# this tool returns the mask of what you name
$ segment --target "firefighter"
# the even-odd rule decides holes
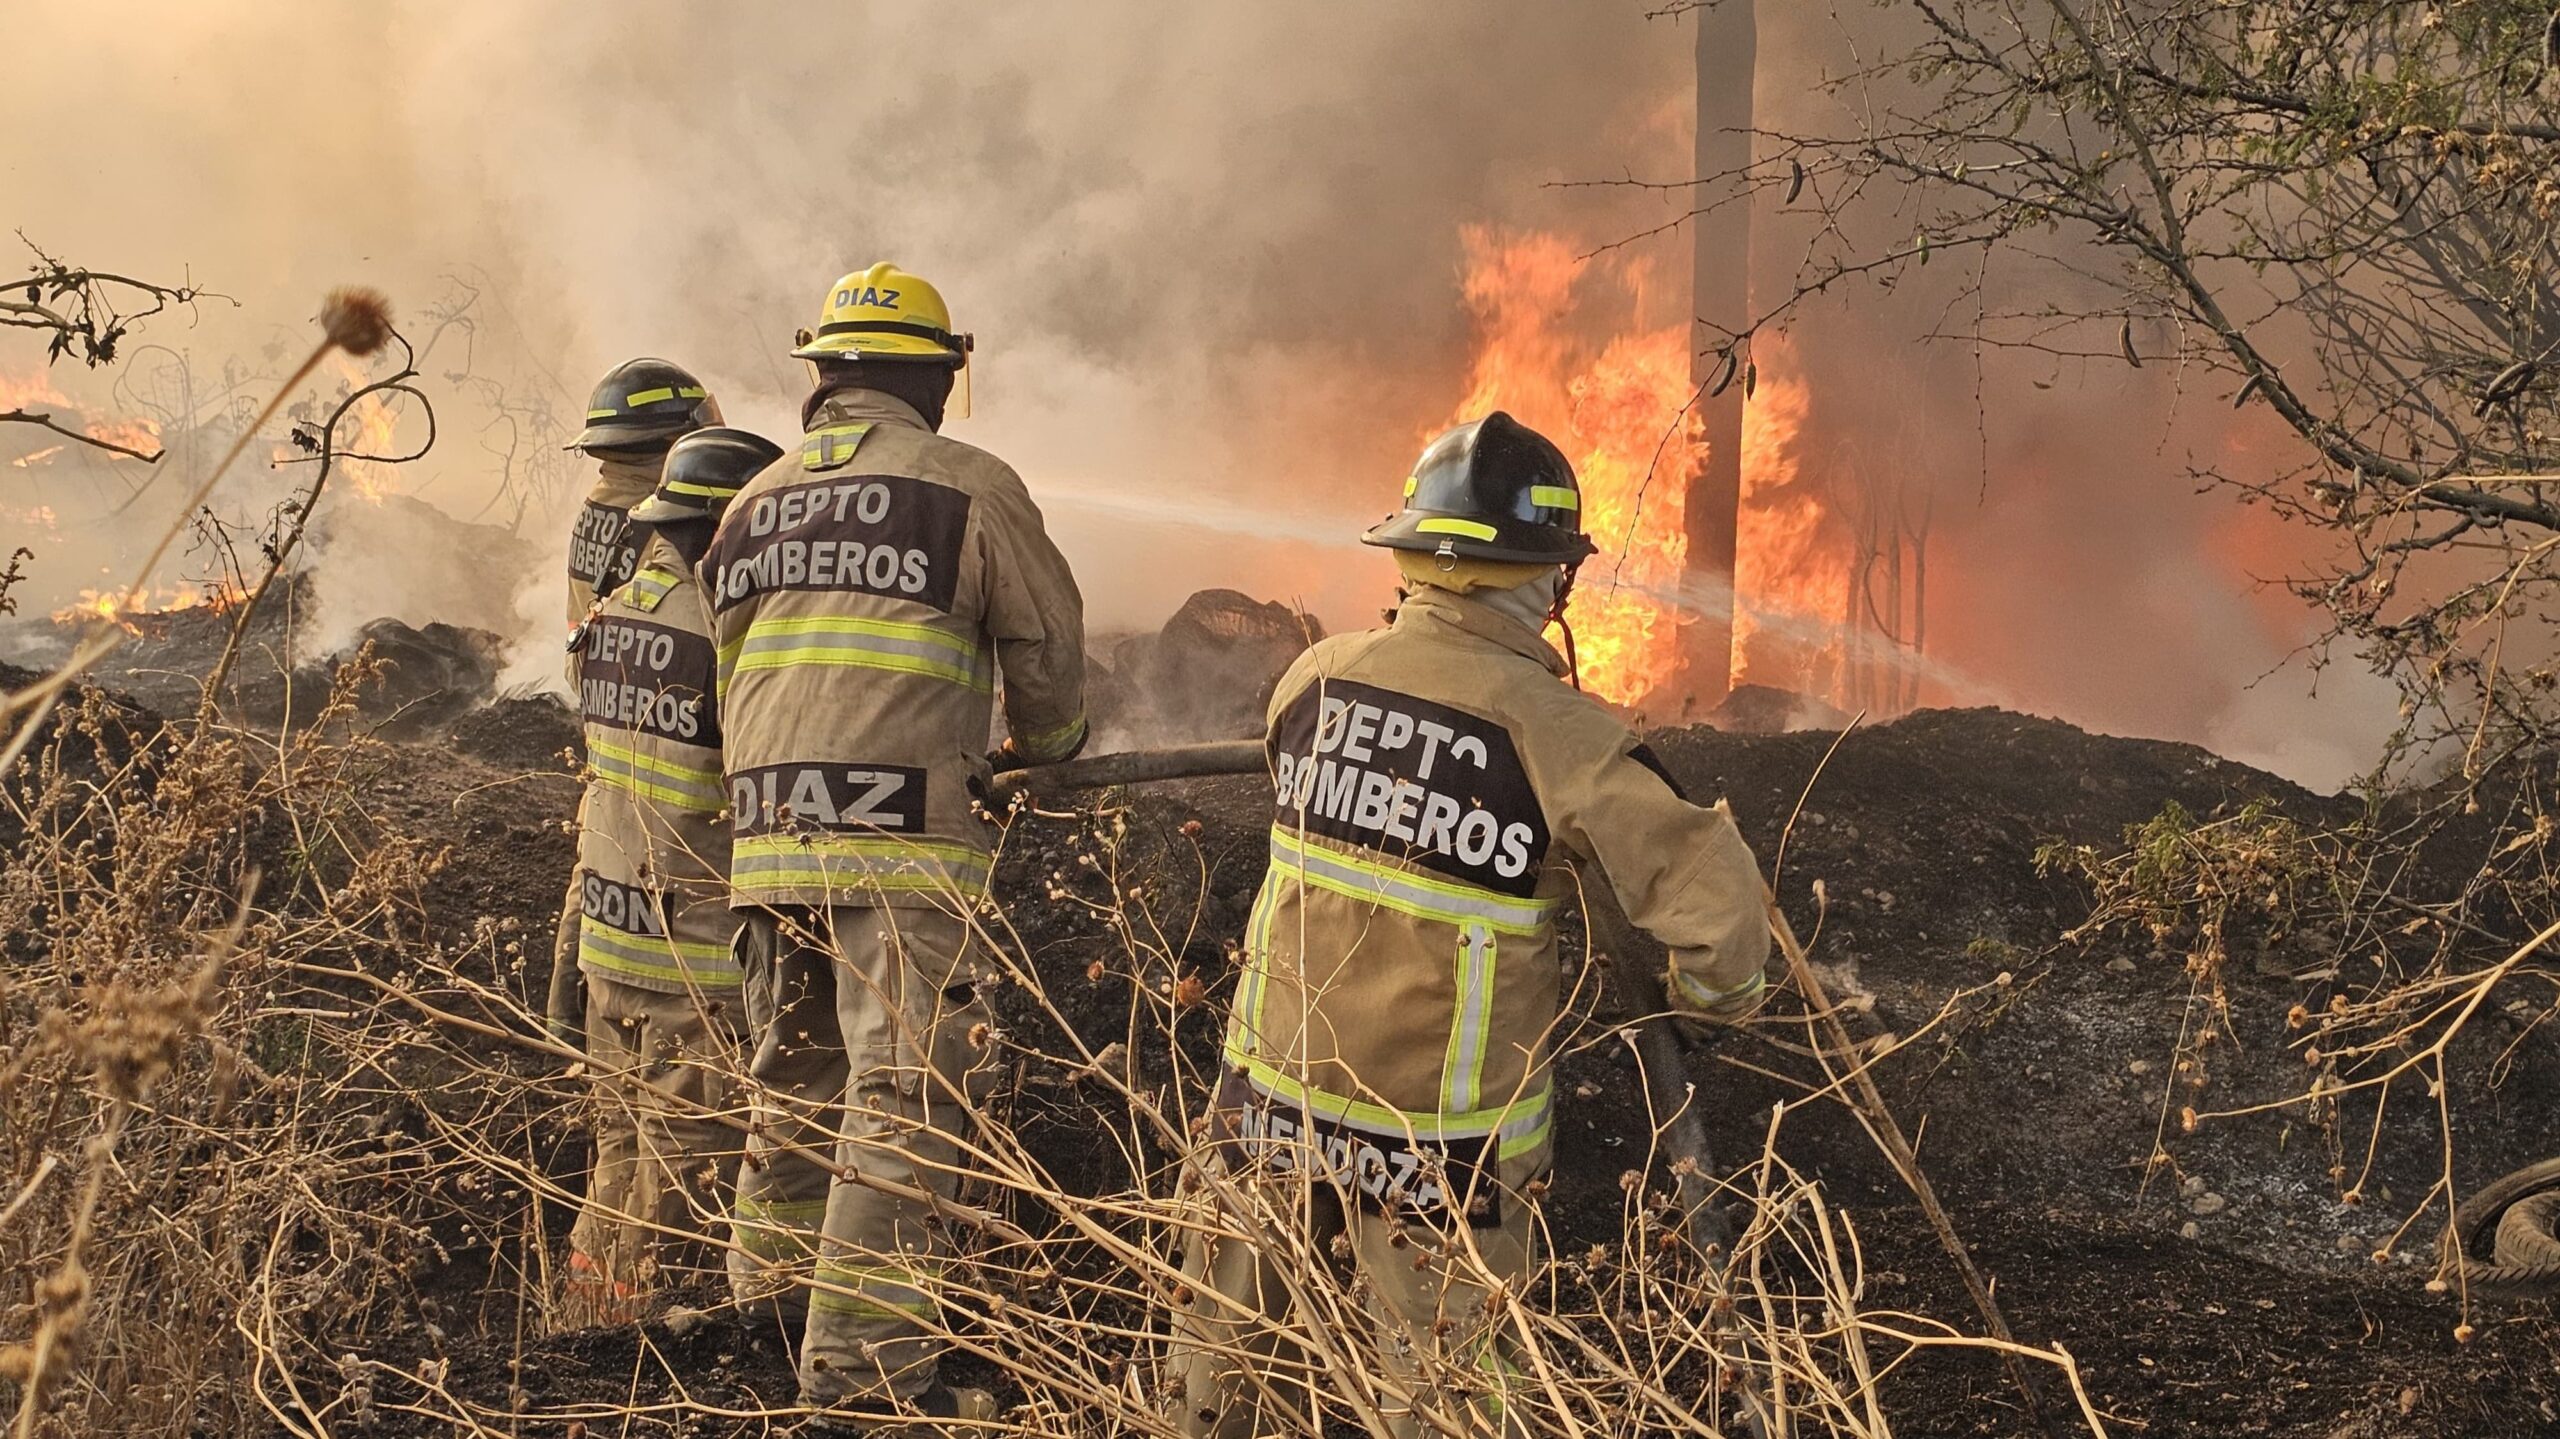
[[[1500,1433],[1508,1368],[1495,1298],[1529,1274],[1536,1198],[1549,1167],[1555,1098],[1547,1045],[1560,1017],[1555,917],[1579,880],[1609,884],[1633,921],[1666,944],[1675,1005],[1697,1019],[1738,1022],[1759,1004],[1770,940],[1756,863],[1724,807],[1693,804],[1616,716],[1566,682],[1570,666],[1544,639],[1591,544],[1580,529],[1578,488],[1566,457],[1536,432],[1497,412],[1434,439],[1405,483],[1403,510],[1362,537],[1393,552],[1405,589],[1389,627],[1319,642],[1284,674],[1269,705],[1267,751],[1277,800],[1268,871],[1250,920],[1213,1115],[1209,1171],[1259,1242],[1196,1237],[1185,1261],[1192,1293],[1176,1317],[1179,1423],[1194,1436],[1307,1432],[1307,1390],[1326,1370],[1283,1340],[1292,1255],[1332,1263],[1388,1332],[1377,1357],[1415,1397],[1385,1414],[1392,1433]]]
[[[971,348],[930,283],[883,263],[840,279],[795,354],[813,366],[800,449],[756,478],[732,506],[705,561],[720,652],[726,771],[733,828],[732,903],[741,909],[756,1092],[779,1101],[759,1110],[736,1194],[730,1267],[741,1303],[801,1330],[799,1378],[817,1428],[861,1431],[992,1415],[990,1395],[945,1384],[939,1369],[952,1317],[937,1282],[945,1240],[928,1197],[951,1195],[965,1110],[984,1089],[987,1008],[971,983],[973,915],[989,883],[991,830],[972,803],[989,770],[985,749],[1000,675],[1009,751],[1025,763],[1071,758],[1085,743],[1083,620],[1078,588],[1021,479],[996,457],[938,434]],[[821,1159],[886,1186],[832,1176]]]
[[[720,408],[698,379],[671,361],[641,357],[616,366],[597,384],[588,403],[585,427],[565,446],[598,461],[599,471],[573,527],[569,559],[568,623],[572,628],[582,621],[598,597],[611,594],[634,573],[639,542],[628,530],[630,509],[652,495],[671,444],[692,431],[721,424]]]
[[[632,577],[639,545],[626,520],[629,508],[651,496],[670,445],[685,433],[722,423],[720,410],[701,382],[684,369],[665,360],[641,357],[616,366],[594,388],[587,406],[584,428],[564,447],[596,459],[600,470],[573,524],[568,557],[567,628],[573,631],[601,601]],[[546,1014],[552,1037],[574,1046],[583,1030],[583,989],[575,962],[580,900],[574,874],[558,927]],[[575,657],[570,660],[570,678],[575,681]]]
[[[573,653],[591,776],[580,811],[576,963],[586,996],[584,1044],[600,1103],[588,1200],[571,1232],[569,1324],[628,1321],[663,1275],[711,1271],[704,1242],[723,1215],[740,1148],[738,1132],[699,1110],[724,1106],[739,1060],[741,971],[730,949],[738,925],[726,902],[729,855],[709,603],[695,572],[722,509],[746,481],[782,453],[778,445],[741,429],[711,428],[689,433],[668,451],[652,492],[628,512],[637,559],[629,579],[599,601],[577,630]]]

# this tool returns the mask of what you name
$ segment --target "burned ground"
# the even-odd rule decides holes
[[[2459,1296],[2430,1292],[2442,1141],[2426,1105],[2399,1100],[2364,1174],[2369,1108],[2318,1119],[2297,1103],[2307,1071],[2286,1016],[2360,961],[2296,932],[2224,968],[2230,1031],[2200,1086],[2177,1069],[2204,1002],[2183,957],[2136,934],[2063,939],[2091,910],[2083,884],[2036,861],[2054,841],[2109,849],[2171,802],[2204,817],[2260,800],[2307,819],[2341,819],[2349,808],[2185,746],[2108,739],[2003,712],[1929,712],[1849,736],[1659,731],[1649,741],[1690,794],[1729,797],[1836,995],[1866,1007],[1858,1032],[1918,1037],[1880,1065],[1879,1078],[2023,1341],[2067,1347],[2115,1431],[2303,1436],[2545,1434],[2560,1426],[2560,1334],[2544,1306],[2471,1307],[2466,1344]],[[1065,1192],[1108,1192],[1167,1158],[1144,1141],[1095,1142],[1129,1128],[1078,1071],[1085,1054],[1128,1063],[1146,1093],[1196,1086],[1209,1068],[1236,935],[1264,863],[1268,808],[1257,780],[1193,781],[1109,801],[1110,815],[1024,812],[1010,822],[997,877],[1003,912],[1072,1038],[1017,988],[997,997],[1019,1059],[1008,1114]],[[410,1283],[316,1340],[363,1360],[381,1434],[442,1432],[413,1376],[434,1365],[445,1393],[539,1434],[609,1420],[633,1433],[761,1433],[713,1414],[789,1402],[784,1345],[717,1312],[634,1328],[538,1337],[523,1299],[568,1211],[499,1186],[437,1222],[438,1244]],[[445,857],[423,879],[414,939],[451,957],[452,971],[539,1010],[544,955],[572,854],[574,725],[548,700],[491,704],[369,752],[354,780],[358,831],[423,837]],[[1821,1179],[1860,1237],[1866,1304],[1978,1327],[1918,1208],[1844,1109],[1802,1096],[1816,1072],[1781,1014],[1699,1056],[1698,1085],[1718,1152],[1753,1157],[1783,1101],[1776,1154]],[[1614,1239],[1649,1133],[1632,1056],[1588,986],[1561,1048],[1558,1186],[1548,1214],[1559,1253]],[[2528,1016],[2495,1013],[2456,1047],[2447,1078],[2460,1186],[2560,1150],[2560,1046]],[[1942,1436],[2029,1432],[1997,1363],[1938,1350],[1895,1370],[1882,1389],[1897,1433]],[[478,1054],[412,1080],[437,1094],[375,1127],[431,1143],[433,1113],[491,1114],[463,1091],[557,1066],[477,1040]],[[574,1190],[584,1155],[574,1115],[511,1108],[507,1145]],[[1142,970],[1108,915],[1116,908],[1158,926],[1173,964]],[[1186,975],[1206,984],[1165,1045],[1132,1008],[1169,1005]],[[2266,1112],[2182,1127],[2175,1111],[2261,1105]],[[2343,1203],[2337,1166],[2361,1175],[2361,1204]],[[1054,1219],[1017,1203],[1009,1217],[1038,1233]]]

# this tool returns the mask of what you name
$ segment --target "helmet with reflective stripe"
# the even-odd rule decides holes
[[[830,290],[817,327],[792,353],[796,358],[931,362],[957,369],[966,365],[974,337],[953,331],[947,305],[934,285],[885,261],[842,277]]]
[[[585,427],[565,448],[581,450],[661,447],[687,432],[722,422],[721,412],[700,381],[682,367],[657,358],[638,358],[616,367],[599,382],[588,401]]]
[[[1596,548],[1581,530],[1578,486],[1568,459],[1550,440],[1498,410],[1479,420],[1444,432],[1426,447],[1405,484],[1403,510],[1361,536],[1370,545],[1506,563],[1575,565]]]
[[[631,522],[655,524],[694,518],[717,518],[745,484],[784,453],[780,447],[762,436],[737,428],[717,427],[695,431],[678,440],[668,453],[655,491],[628,512]]]

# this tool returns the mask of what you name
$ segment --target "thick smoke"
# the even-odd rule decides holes
[[[15,18],[16,81],[0,97],[15,146],[1,215],[58,254],[143,275],[188,275],[239,300],[156,321],[146,337],[186,353],[207,418],[227,367],[245,394],[332,283],[373,282],[401,301],[413,338],[466,285],[479,299],[424,367],[443,427],[436,451],[393,483],[452,515],[485,517],[511,464],[522,486],[527,409],[569,416],[610,363],[654,352],[697,368],[738,424],[788,435],[804,381],[787,343],[837,273],[887,257],[938,280],[980,345],[975,414],[952,431],[1011,459],[1042,497],[1102,628],[1151,628],[1192,588],[1226,583],[1305,603],[1334,628],[1366,623],[1388,598],[1389,572],[1348,540],[1391,502],[1418,438],[1455,403],[1470,341],[1458,294],[1461,225],[1546,227],[1591,243],[1655,228],[1687,208],[1682,191],[1557,189],[1554,182],[1685,173],[1692,61],[1689,31],[1644,3],[979,4],[581,4],[274,6],[239,0],[42,0]],[[2117,374],[2067,372],[2035,408],[2000,405],[1977,427],[1970,357],[1915,338],[1943,317],[1902,302],[1817,310],[1797,336],[1825,443],[1889,448],[1937,486],[1936,658],[1989,693],[2101,727],[2220,742],[2324,780],[2337,775],[2303,758],[2304,711],[2245,687],[2290,648],[2297,622],[2246,593],[2220,503],[2191,496],[2162,392]],[[526,679],[556,672],[558,562],[570,497],[559,484],[520,520],[541,558],[496,596],[402,516],[343,505],[319,572],[323,616],[342,633],[376,614],[516,624]],[[66,535],[40,551],[32,609],[91,583],[133,524],[103,521],[95,466],[43,478]],[[1763,4],[1761,96],[1797,106],[1837,31]],[[254,468],[225,491],[231,515],[258,515],[295,476]],[[1647,242],[1657,275],[1687,274],[1685,235]],[[67,374],[62,388],[108,412],[118,397]],[[1676,323],[1686,306],[1664,286],[1644,322]],[[1786,256],[1764,246],[1762,287],[1783,279]],[[33,356],[0,348],[0,374],[24,371]]]

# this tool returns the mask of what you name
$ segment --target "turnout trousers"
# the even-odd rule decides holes
[[[1390,1212],[1353,1186],[1307,1175],[1308,1140],[1299,1139],[1293,1159],[1274,1160],[1275,1142],[1234,1143],[1240,1111],[1222,1106],[1238,1091],[1231,1082],[1214,1123],[1222,1137],[1193,1179],[1215,1190],[1222,1184],[1247,1213],[1216,1199],[1226,1234],[1194,1233],[1183,1266],[1192,1293],[1174,1315],[1173,1375],[1178,1428],[1194,1439],[1249,1439],[1253,1436],[1318,1432],[1311,1416],[1320,1395],[1339,1393],[1332,1360],[1298,1336],[1317,1335],[1323,1347],[1358,1350],[1405,1394],[1378,1393],[1380,1416],[1393,1435],[1525,1435],[1518,1422],[1506,1422],[1504,1394],[1515,1380],[1496,1296],[1504,1288],[1516,1296],[1533,1266],[1537,1214],[1524,1189],[1549,1167],[1548,1145],[1499,1163],[1477,1183],[1494,1186],[1492,1212],[1471,1225],[1462,1218]],[[1314,1303],[1309,1313],[1292,1292],[1292,1278]]]
[[[563,1326],[629,1321],[659,1284],[717,1271],[706,1236],[715,1234],[743,1145],[739,1130],[699,1112],[727,1107],[739,1058],[737,996],[716,990],[691,994],[665,992],[586,974],[585,1048],[595,1081],[594,1157],[586,1201],[572,1227]]]
[[[737,1185],[729,1263],[733,1290],[744,1307],[800,1334],[798,1369],[803,1398],[816,1405],[895,1405],[936,1387],[954,1316],[943,1302],[941,1278],[951,1238],[926,1201],[830,1173],[820,1155],[844,1172],[948,1200],[957,1189],[958,1137],[993,1071],[976,1061],[989,1014],[964,962],[970,938],[964,919],[937,909],[841,906],[748,911],[740,943],[753,1043],[748,1072],[757,1089],[756,1121]]]

